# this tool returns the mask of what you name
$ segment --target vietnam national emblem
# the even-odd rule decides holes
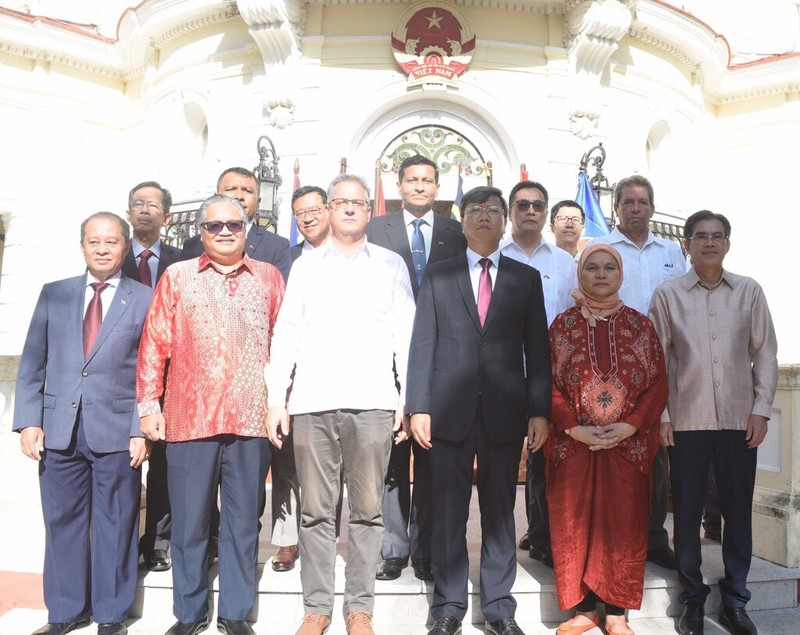
[[[471,60],[475,44],[475,36],[464,16],[456,7],[448,3],[432,1],[421,4],[415,4],[402,15],[391,37],[393,52],[396,60],[408,76],[408,86],[428,84],[442,84],[453,87],[457,86],[458,78],[463,72]]]

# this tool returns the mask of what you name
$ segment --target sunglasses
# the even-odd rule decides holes
[[[543,213],[546,209],[546,203],[541,200],[534,200],[520,199],[514,203],[517,209],[522,212],[527,212],[533,206],[534,211],[538,213]]]
[[[245,225],[244,221],[238,220],[234,220],[225,222],[215,221],[205,222],[200,225],[211,234],[216,235],[220,233],[226,227],[230,232],[235,234],[241,232]]]

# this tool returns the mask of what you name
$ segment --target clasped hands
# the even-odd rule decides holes
[[[576,426],[569,429],[570,436],[574,439],[588,446],[590,450],[594,451],[611,449],[617,446],[620,442],[636,433],[638,428],[624,422],[615,422],[615,423],[599,426]]]

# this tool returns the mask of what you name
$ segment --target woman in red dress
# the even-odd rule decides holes
[[[623,275],[621,258],[614,248],[605,244],[591,244],[582,252],[578,267],[578,288],[573,294],[577,305],[556,317],[549,331],[553,356],[552,432],[548,441],[547,489],[557,590],[561,610],[574,608],[576,616],[559,626],[558,635],[578,635],[600,624],[595,603],[605,603],[605,629],[611,635],[633,635],[625,619],[625,609],[638,609],[641,604],[646,558],[652,463],[659,444],[659,420],[667,400],[667,382],[663,353],[657,334],[647,317],[624,305],[618,294]]]

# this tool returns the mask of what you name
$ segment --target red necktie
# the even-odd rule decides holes
[[[106,283],[96,283],[90,285],[94,290],[94,294],[88,305],[83,324],[83,335],[84,353],[86,359],[88,357],[101,326],[103,317],[102,309],[101,292],[110,285]]]
[[[151,272],[148,261],[153,254],[149,249],[145,249],[140,254],[140,259],[138,267],[139,277],[139,281],[143,284],[152,287],[152,279]]]
[[[482,271],[480,275],[478,288],[477,301],[477,310],[482,328],[484,326],[491,299],[492,289],[491,275],[489,270],[493,262],[488,258],[483,258],[478,261],[482,266]]]

